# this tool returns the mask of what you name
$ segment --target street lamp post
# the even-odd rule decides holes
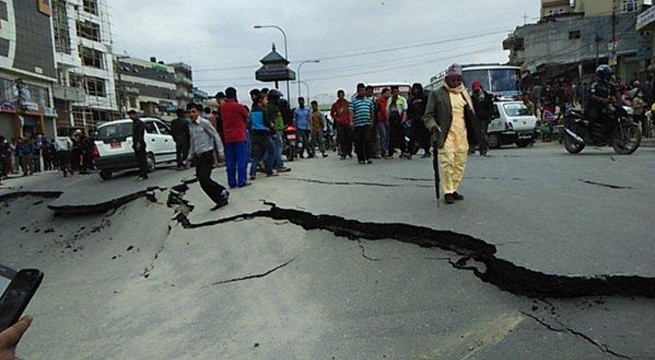
[[[301,83],[305,86],[307,93],[307,101],[308,103],[311,99],[310,90],[309,84],[305,81],[301,81],[299,79],[297,82],[299,87]]]
[[[278,26],[274,25],[254,25],[254,29],[270,28],[274,28],[278,30],[282,33],[284,41],[284,55],[286,60],[289,61],[288,54],[287,42],[287,38],[286,34],[282,28]],[[290,89],[289,82],[287,79],[286,83],[287,93],[287,97],[290,97]]]
[[[298,97],[302,96],[301,91],[301,85],[300,87],[301,79],[301,68],[303,64],[308,63],[318,63],[321,61],[319,60],[306,60],[299,63],[297,73],[298,91]]]

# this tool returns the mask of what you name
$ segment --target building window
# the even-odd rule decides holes
[[[56,52],[70,54],[72,50],[68,25],[68,18],[66,6],[66,2],[63,0],[55,0],[52,5],[53,28]]]
[[[83,88],[86,94],[90,96],[106,97],[106,88],[104,79],[90,76],[86,76],[79,74],[73,73],[71,72],[69,76],[70,87],[79,87]]]
[[[83,0],[83,10],[88,13],[90,13],[94,15],[98,15],[98,7],[97,0]]]
[[[94,23],[89,21],[77,21],[77,35],[80,37],[96,41],[101,41],[100,28],[99,24]]]
[[[86,77],[86,90],[87,94],[91,96],[106,97],[106,92],[104,79],[93,77]]]
[[[569,40],[574,39],[580,39],[580,31],[578,30],[574,31],[570,31],[569,34]]]
[[[633,12],[637,11],[638,6],[637,1],[638,0],[622,0],[622,12],[625,13]]]
[[[83,79],[84,79],[83,75],[78,74],[76,73],[70,72],[69,75],[69,86],[73,87],[77,87],[79,88],[83,87]]]
[[[83,66],[87,66],[96,68],[100,69],[104,69],[104,53],[98,50],[93,49],[81,46],[79,48],[80,58]]]

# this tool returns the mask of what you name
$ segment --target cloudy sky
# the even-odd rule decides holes
[[[507,62],[508,51],[502,51],[502,41],[513,29],[526,21],[535,22],[539,15],[540,0],[332,0],[328,1],[266,0],[110,0],[114,52],[145,59],[153,56],[168,63],[182,61],[192,66],[195,86],[212,94],[229,86],[238,88],[240,100],[246,101],[250,88],[274,86],[256,81],[253,75],[260,65],[258,61],[269,52],[273,41],[284,56],[284,42],[281,32],[275,29],[254,29],[253,25],[277,25],[286,31],[290,66],[295,71],[302,60],[320,60],[320,63],[307,63],[301,66],[301,80],[307,82],[312,98],[318,98],[319,102],[329,102],[340,87],[352,93],[356,83],[407,82],[427,83],[430,77],[443,70],[451,63]],[[291,98],[297,97],[297,84],[291,84]],[[302,95],[307,95],[307,87],[302,83]],[[279,88],[286,94],[286,86],[283,82]]]

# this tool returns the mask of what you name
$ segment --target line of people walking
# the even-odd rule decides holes
[[[357,92],[350,101],[346,100],[344,90],[337,90],[338,99],[331,105],[330,115],[335,121],[334,125],[337,132],[337,142],[340,159],[352,158],[353,148],[359,164],[371,164],[373,159],[392,159],[397,153],[399,158],[411,159],[419,150],[423,150],[422,158],[431,158],[431,139],[429,131],[423,123],[423,118],[427,104],[428,96],[424,91],[422,85],[418,83],[412,85],[409,100],[402,95],[398,86],[383,88],[379,97],[373,97],[374,87],[359,83],[357,87]]]

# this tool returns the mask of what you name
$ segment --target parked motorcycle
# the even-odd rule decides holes
[[[296,155],[296,150],[298,145],[297,140],[297,130],[294,126],[289,124],[285,126],[283,130],[284,148],[284,154],[286,155],[287,161],[293,161]]]
[[[622,155],[632,154],[641,145],[641,132],[638,124],[633,121],[631,108],[612,105],[608,105],[603,112],[606,121],[592,121],[585,119],[583,110],[571,108],[566,110],[564,120],[564,125],[565,135],[563,141],[565,147],[568,152],[573,154],[581,152],[586,145],[603,146],[611,145],[616,153]]]

